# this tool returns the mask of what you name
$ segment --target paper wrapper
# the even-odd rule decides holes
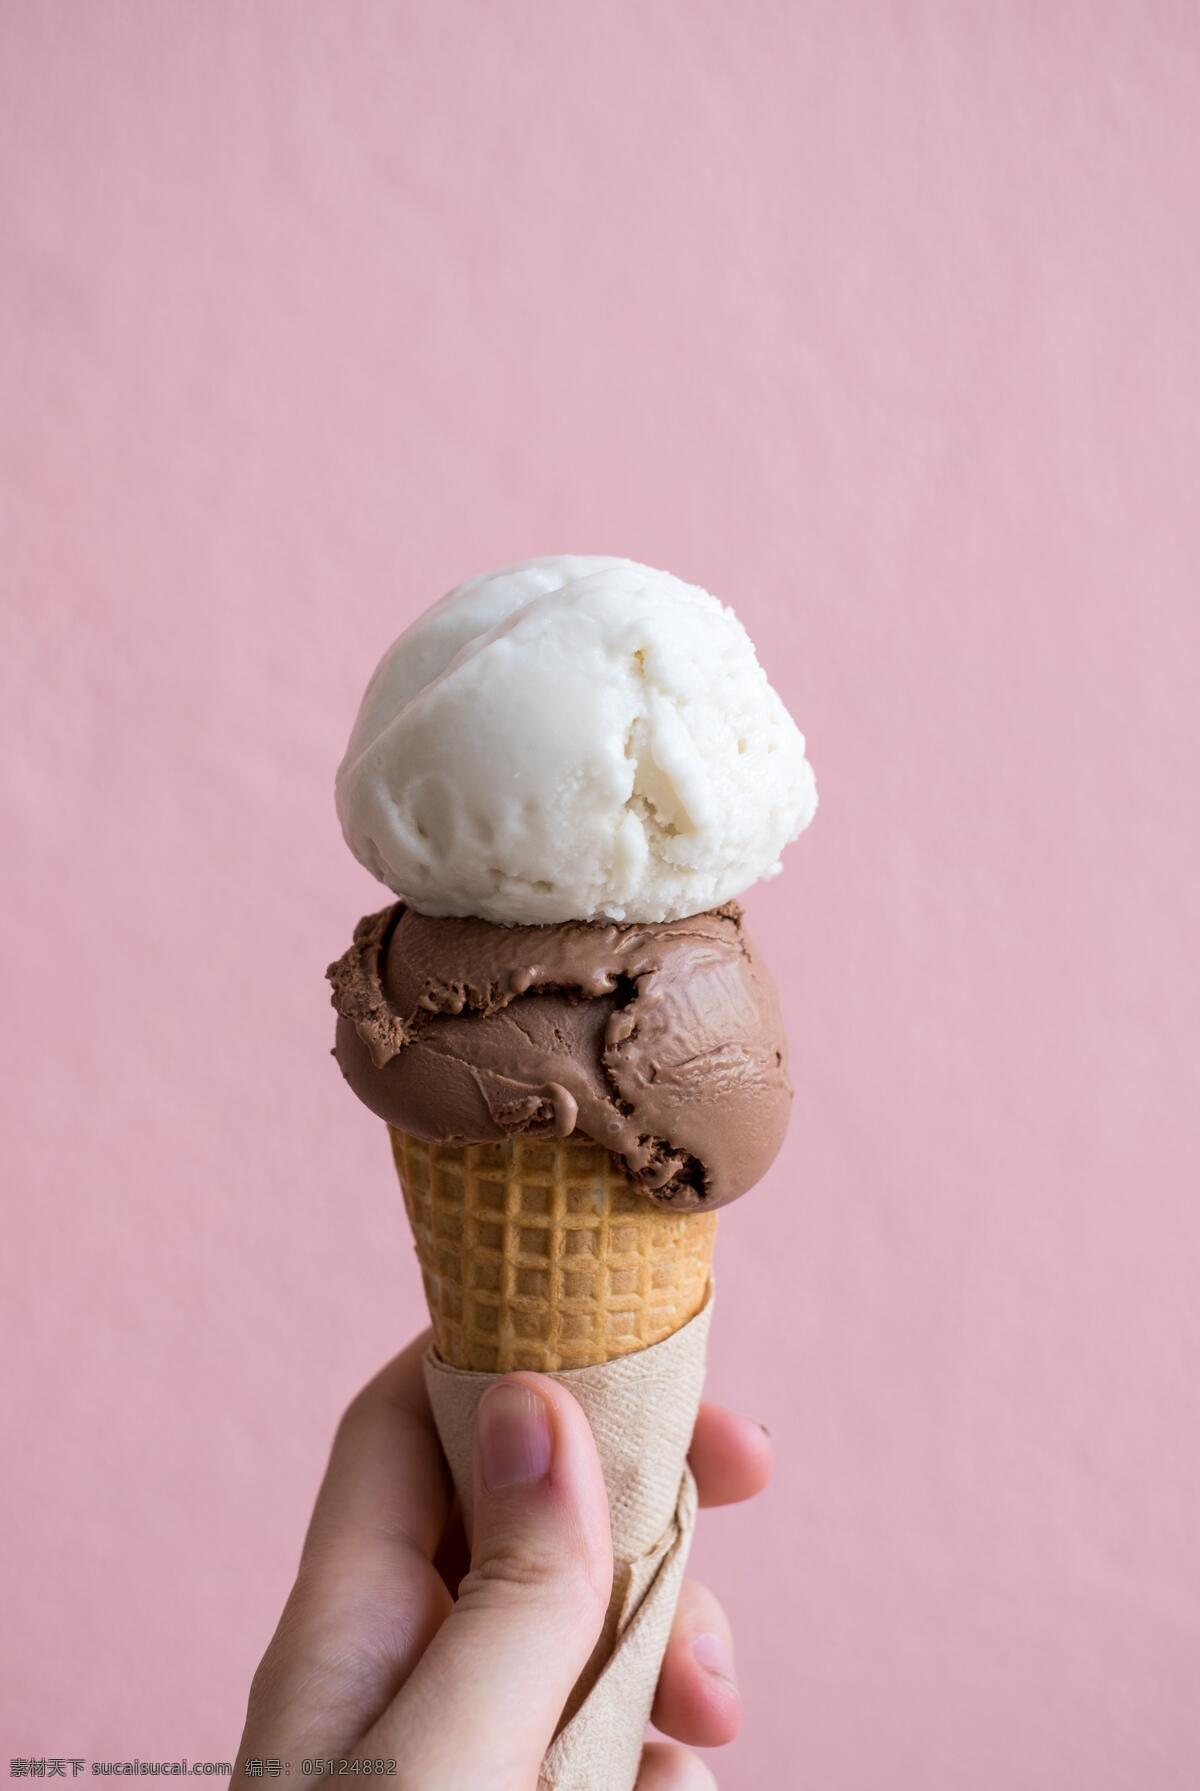
[[[711,1311],[711,1293],[698,1314],[662,1342],[599,1365],[555,1372],[551,1375],[575,1396],[590,1421],[604,1471],[613,1533],[614,1586],[604,1629],[541,1769],[538,1791],[633,1791],[648,1717],[691,1542],[696,1512],[696,1489],[686,1458],[700,1400]],[[426,1382],[442,1445],[460,1498],[468,1535],[472,1524],[471,1438],[475,1410],[495,1375],[447,1367],[431,1349],[425,1365]]]

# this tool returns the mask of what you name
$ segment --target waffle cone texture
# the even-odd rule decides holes
[[[437,1355],[451,1368],[500,1373],[518,1369],[551,1372],[598,1365],[662,1341],[695,1316],[705,1302],[718,1215],[661,1208],[634,1187],[617,1157],[583,1137],[456,1146],[434,1145],[389,1127],[394,1157],[421,1267]]]

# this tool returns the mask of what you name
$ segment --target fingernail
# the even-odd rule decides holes
[[[550,1466],[552,1445],[549,1417],[544,1400],[523,1384],[503,1383],[486,1392],[479,1408],[476,1433],[484,1484],[489,1491],[522,1484],[531,1484],[544,1478]]]
[[[707,1632],[697,1635],[693,1640],[692,1647],[694,1656],[699,1665],[707,1672],[724,1680],[736,1689],[735,1671],[730,1648],[720,1636]]]

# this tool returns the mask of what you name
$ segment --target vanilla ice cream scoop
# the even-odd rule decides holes
[[[393,643],[370,680],[337,780],[337,807],[345,839],[360,863],[416,909],[431,916],[474,916],[506,925],[569,921],[671,922],[718,906],[779,869],[779,854],[812,820],[818,796],[803,737],[759,665],[752,643],[734,613],[706,592],[665,573],[622,559],[567,556],[536,560],[470,581],[451,592]]]

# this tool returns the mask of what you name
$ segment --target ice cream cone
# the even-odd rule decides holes
[[[569,556],[531,561],[461,585],[395,641],[372,676],[336,780],[339,821],[354,856],[402,899],[358,924],[351,947],[329,970],[338,1017],[335,1056],[352,1091],[388,1126],[433,1324],[423,1377],[469,1543],[473,1536],[475,1415],[498,1373],[547,1372],[570,1391],[590,1425],[608,1496],[614,1570],[607,1617],[540,1768],[540,1791],[632,1791],[692,1536],[698,1493],[687,1459],[704,1382],[717,1212],[760,1182],[782,1143],[791,1096],[779,1002],[734,898],[765,874],[812,818],[818,798],[802,735],[768,682],[741,623],[708,592],[627,560]]]
[[[437,1354],[449,1367],[497,1373],[518,1369],[552,1372],[601,1364],[666,1339],[693,1317],[705,1303],[718,1215],[659,1207],[633,1186],[619,1159],[586,1138],[517,1139],[462,1146],[433,1145],[390,1126],[393,1152],[419,1257]]]

